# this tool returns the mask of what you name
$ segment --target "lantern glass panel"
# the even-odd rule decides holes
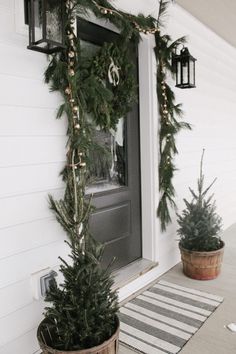
[[[42,36],[41,17],[41,1],[35,0],[33,1],[31,1],[30,8],[31,8],[31,12],[30,21],[32,24],[32,30],[31,28],[32,34],[32,39],[31,37],[32,42],[38,42],[42,40]]]
[[[63,32],[62,25],[63,21],[62,20],[62,9],[61,2],[56,0],[47,0],[49,1],[45,1],[46,23],[46,39],[47,41],[51,41],[57,43],[61,43],[63,38],[63,35],[62,30]]]
[[[181,64],[183,65],[181,65],[182,67],[182,84],[184,85],[188,84],[189,78],[188,80],[189,66],[189,61],[183,60]]]
[[[40,28],[40,24],[41,20],[40,21],[41,15],[40,16],[41,8],[41,1],[34,1],[34,15],[35,27],[39,29]]]
[[[29,44],[28,48],[34,50],[50,54],[54,52],[59,51],[64,47],[65,43],[65,38],[64,27],[65,29],[64,12],[65,6],[64,0],[28,0],[29,12]]]
[[[181,62],[178,60],[176,64],[177,69],[176,76],[176,85],[180,85],[181,83]]]
[[[194,75],[195,69],[195,62],[192,60],[190,60],[190,65],[189,70],[190,68],[189,75],[189,84],[194,86],[195,84],[195,79]]]

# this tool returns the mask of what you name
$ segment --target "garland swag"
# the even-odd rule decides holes
[[[172,63],[172,55],[175,54],[178,46],[185,43],[186,41],[185,37],[182,37],[173,42],[172,41],[170,36],[166,34],[163,35],[159,32],[155,32],[155,41],[156,45],[155,49],[155,53],[157,61],[157,92],[159,107],[160,123],[159,140],[159,153],[160,157],[159,168],[159,183],[160,199],[157,214],[160,219],[162,231],[166,231],[166,227],[171,221],[169,207],[177,207],[174,200],[175,194],[175,190],[172,182],[174,173],[176,169],[174,163],[173,164],[174,157],[178,152],[175,141],[175,135],[183,129],[191,129],[190,124],[179,120],[177,118],[182,116],[181,104],[175,104],[175,95],[173,91],[166,81],[168,74],[174,75],[175,73]],[[161,25],[169,3],[169,0],[161,0],[159,9],[158,20],[159,24]]]
[[[177,116],[182,116],[181,105],[175,103],[174,93],[166,82],[167,73],[173,73],[171,65],[171,57],[178,45],[184,42],[184,37],[172,43],[170,36],[160,34],[161,22],[170,0],[161,0],[158,18],[131,15],[117,9],[106,0],[66,0],[67,23],[66,28],[66,51],[54,54],[45,73],[45,81],[51,85],[51,90],[60,92],[64,101],[57,112],[57,118],[61,117],[64,112],[68,119],[67,164],[62,174],[66,185],[64,199],[56,201],[50,195],[50,205],[58,220],[67,232],[72,242],[76,239],[83,240],[87,231],[83,227],[88,220],[91,209],[90,204],[85,201],[85,187],[88,174],[91,151],[94,149],[92,138],[95,124],[104,130],[114,129],[119,118],[126,115],[135,99],[137,89],[132,72],[133,68],[129,61],[129,52],[130,42],[137,44],[140,39],[140,33],[149,34],[154,34],[156,43],[155,53],[157,61],[157,92],[159,104],[160,120],[160,146],[159,187],[161,196],[158,208],[158,215],[161,221],[161,227],[163,231],[171,220],[169,208],[175,206],[174,197],[175,193],[172,180],[175,169],[173,162],[174,155],[178,152],[175,143],[175,135],[183,128],[190,128],[189,124],[177,120]],[[81,46],[80,40],[75,34],[75,16],[84,16],[89,10],[98,18],[106,19],[117,27],[120,31],[119,39],[111,44],[106,44],[93,56],[89,56]],[[104,85],[110,63],[111,57],[120,71],[120,81],[118,85]],[[89,122],[85,115],[90,112],[94,122]]]

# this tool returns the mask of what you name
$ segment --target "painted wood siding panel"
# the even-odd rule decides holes
[[[10,137],[21,136],[21,137],[30,136],[38,137],[40,136],[44,137],[49,136],[64,136],[66,129],[65,119],[57,120],[59,119],[53,119],[55,115],[55,108],[45,108],[23,107],[15,107],[13,101],[11,106],[1,106],[0,124],[1,124],[0,136],[6,136]]]
[[[183,198],[191,199],[188,186],[196,188],[196,181],[199,174],[199,168],[202,149],[206,149],[204,165],[205,182],[206,186],[217,176],[217,180],[212,190],[215,194],[217,209],[218,213],[223,217],[224,229],[235,223],[236,207],[235,200],[236,160],[236,144],[235,135],[236,123],[235,119],[236,111],[236,71],[234,70],[236,58],[236,49],[231,46],[178,6],[174,5],[170,12],[167,30],[174,39],[186,35],[188,39],[188,47],[192,55],[197,58],[196,67],[196,88],[192,90],[185,90],[175,89],[176,102],[183,102],[184,119],[192,124],[193,131],[182,131],[177,138],[177,145],[179,152],[175,162],[178,169],[175,174],[174,184],[176,189],[176,201],[180,212],[184,207]],[[173,222],[168,228],[166,233],[160,236],[159,251],[160,268],[164,272],[180,260],[179,252],[176,241],[177,237],[176,232],[177,227],[176,216],[172,211]]]
[[[10,354],[17,353],[32,354],[41,353],[40,349],[39,351],[38,349],[38,345],[36,337],[36,328],[34,328],[34,329],[19,337],[7,344],[0,347],[0,354]]]
[[[0,337],[0,347],[8,344],[12,340],[12,336],[14,332],[15,338],[19,338],[27,333],[37,326],[38,320],[42,318],[42,314],[43,310],[45,304],[41,301],[36,301],[31,304],[19,310],[14,312],[10,315],[5,318],[0,319],[0,326],[1,330]]]
[[[0,260],[5,259],[9,257],[13,257],[18,254],[35,249],[39,248],[45,245],[51,244],[55,242],[63,240],[65,236],[64,232],[60,226],[52,215],[47,218],[43,218],[39,220],[28,222],[22,224],[8,227],[0,230],[0,242],[2,246],[0,248]]]
[[[4,287],[12,285],[15,283],[23,280],[29,278],[32,274],[49,267],[53,268],[57,266],[59,262],[58,259],[58,255],[67,258],[67,254],[68,252],[65,244],[62,239],[59,241],[55,241],[43,246],[14,255],[14,256],[3,259],[0,262],[0,289]]]
[[[0,326],[1,330],[0,339],[0,354],[32,354],[38,352],[38,346],[35,334],[43,309],[43,302],[34,300],[31,278],[32,274],[46,268],[50,267],[57,270],[59,262],[58,258],[59,254],[66,259],[68,251],[64,242],[65,234],[56,221],[48,207],[48,193],[53,194],[57,198],[63,195],[63,184],[59,175],[64,165],[66,137],[66,119],[56,120],[55,116],[58,107],[62,101],[60,95],[49,92],[49,87],[44,82],[43,73],[47,65],[47,59],[45,55],[26,50],[27,42],[26,28],[22,20],[22,10],[23,0],[0,0],[0,102],[0,239],[1,244],[0,253]]]
[[[57,162],[63,162],[66,151],[65,148],[66,139],[63,137],[26,137],[1,137],[0,146],[0,151],[4,151],[4,153],[1,157],[0,167],[6,167],[24,165],[30,165],[50,163]]]
[[[0,199],[0,213],[1,217],[0,222],[0,229],[8,228],[14,226],[50,217],[52,214],[48,207],[48,193],[50,192],[57,198],[62,197],[62,191],[49,191],[34,193],[26,195],[18,196],[7,198]]]
[[[0,177],[0,185],[5,187],[0,188],[0,198],[9,197],[19,195],[41,192],[41,191],[50,190],[56,189],[65,187],[59,175],[62,170],[64,166],[64,162],[60,163],[54,162],[49,163],[44,163],[40,165],[33,165],[35,164],[27,165],[15,166],[7,168],[1,168]]]
[[[235,222],[236,208],[233,196],[235,191],[234,182],[236,178],[236,146],[235,133],[236,123],[235,119],[236,111],[236,71],[234,70],[236,58],[236,50],[179,7],[173,6],[168,28],[174,39],[187,33],[190,52],[197,58],[196,67],[196,80],[197,88],[192,90],[176,90],[177,103],[182,101],[186,120],[193,125],[193,132],[182,132],[178,138],[178,147],[180,152],[176,162],[179,169],[176,173],[176,182],[179,208],[183,207],[182,197],[189,197],[186,185],[196,187],[196,181],[199,171],[199,165],[202,147],[206,149],[204,168],[206,180],[206,185],[217,176],[217,181],[212,189],[215,193],[218,213],[223,217],[224,229]]]
[[[50,94],[48,90],[48,86],[42,82],[44,80],[34,80],[13,75],[11,76],[0,74],[0,79],[2,86],[1,94],[0,99],[0,105],[13,106],[44,108],[57,108],[59,101],[58,103],[59,96],[56,94]]]

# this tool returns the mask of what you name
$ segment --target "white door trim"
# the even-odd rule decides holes
[[[140,111],[140,140],[141,186],[142,212],[142,257],[152,261],[157,262],[159,257],[158,250],[159,222],[157,218],[157,211],[159,190],[158,183],[158,112],[156,88],[156,63],[154,51],[155,42],[153,36],[144,36],[139,46],[139,89]]]
[[[150,35],[142,37],[139,47],[139,91],[140,113],[140,152],[141,174],[141,188],[142,210],[142,257],[155,262],[159,262],[160,258],[161,238],[160,224],[157,215],[157,211],[159,196],[158,171],[158,154],[159,148],[158,125],[158,106],[156,90],[156,63],[154,51],[155,42],[154,37]],[[121,302],[142,289],[155,280],[168,269],[168,264],[160,264],[160,265],[126,285],[119,289],[119,301]]]

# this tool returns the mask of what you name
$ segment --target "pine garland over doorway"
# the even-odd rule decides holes
[[[81,225],[87,220],[90,209],[85,198],[85,187],[89,169],[91,152],[94,148],[92,136],[95,125],[106,131],[115,127],[120,117],[124,117],[130,109],[136,98],[137,87],[133,79],[132,66],[129,62],[129,42],[136,44],[141,40],[140,33],[154,35],[156,43],[155,53],[157,61],[157,92],[159,104],[160,122],[160,147],[159,180],[160,200],[157,212],[161,222],[162,231],[171,222],[170,207],[175,206],[174,198],[175,193],[172,181],[175,168],[173,160],[178,151],[175,142],[175,135],[183,128],[190,128],[189,124],[176,119],[182,112],[179,104],[175,104],[175,95],[166,81],[168,73],[172,73],[171,58],[177,46],[186,39],[181,38],[172,43],[170,36],[161,33],[162,20],[170,0],[161,0],[157,19],[150,16],[146,17],[142,15],[135,16],[117,9],[108,0],[66,0],[67,17],[66,34],[66,50],[61,53],[53,54],[45,75],[45,81],[50,84],[52,91],[59,91],[63,98],[63,104],[58,108],[57,119],[65,113],[68,120],[67,164],[62,174],[66,185],[66,191],[63,199],[56,201],[50,195],[50,204],[58,220],[73,239],[74,237],[83,238]],[[120,31],[119,39],[111,44],[104,44],[94,56],[88,56],[81,46],[80,40],[75,34],[75,22],[76,16],[83,16],[91,12],[98,18],[104,19],[115,25]],[[109,85],[103,84],[109,77],[109,68],[111,64],[115,67],[117,75]],[[92,122],[86,119],[86,112],[91,112]]]

